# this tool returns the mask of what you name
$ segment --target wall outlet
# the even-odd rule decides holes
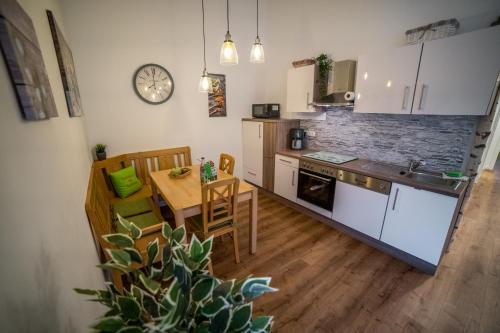
[[[307,136],[310,137],[316,137],[316,132],[314,131],[307,131]]]

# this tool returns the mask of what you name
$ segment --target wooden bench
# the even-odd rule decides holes
[[[144,200],[150,205],[151,211],[160,223],[143,228],[141,238],[136,242],[136,246],[142,254],[146,254],[146,245],[157,237],[161,242],[161,223],[162,219],[159,208],[153,203],[151,185],[149,173],[155,171],[181,166],[181,167],[191,165],[191,153],[189,147],[174,148],[124,154],[109,158],[105,160],[93,162],[90,174],[85,205],[86,211],[96,246],[101,262],[105,262],[109,259],[104,249],[114,247],[102,239],[102,235],[119,232],[113,207],[118,207],[124,203],[140,202],[144,207]],[[141,190],[124,199],[118,197],[115,193],[108,174],[132,165],[135,169],[136,173],[143,185]],[[121,286],[121,276],[114,274],[113,278],[115,285]]]

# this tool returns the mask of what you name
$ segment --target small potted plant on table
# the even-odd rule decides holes
[[[96,144],[95,149],[96,156],[98,160],[105,160],[107,156],[106,155],[106,150],[105,152],[106,146],[107,145],[101,144]]]

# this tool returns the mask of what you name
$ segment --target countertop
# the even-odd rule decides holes
[[[337,168],[337,169],[344,170],[388,181],[410,186],[417,188],[434,192],[455,197],[460,197],[467,188],[468,182],[464,182],[456,189],[450,188],[446,186],[419,182],[404,176],[405,175],[400,175],[400,171],[405,171],[406,168],[381,162],[371,161],[372,160],[359,159],[341,164],[334,164],[304,157],[302,155],[316,151],[307,149],[305,150],[282,150],[277,152],[277,154],[305,160]]]

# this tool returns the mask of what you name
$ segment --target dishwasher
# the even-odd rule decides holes
[[[335,199],[333,209],[332,219],[336,221],[375,239],[380,239],[383,224],[387,205],[391,188],[390,182],[342,170],[338,170],[335,192]]]

